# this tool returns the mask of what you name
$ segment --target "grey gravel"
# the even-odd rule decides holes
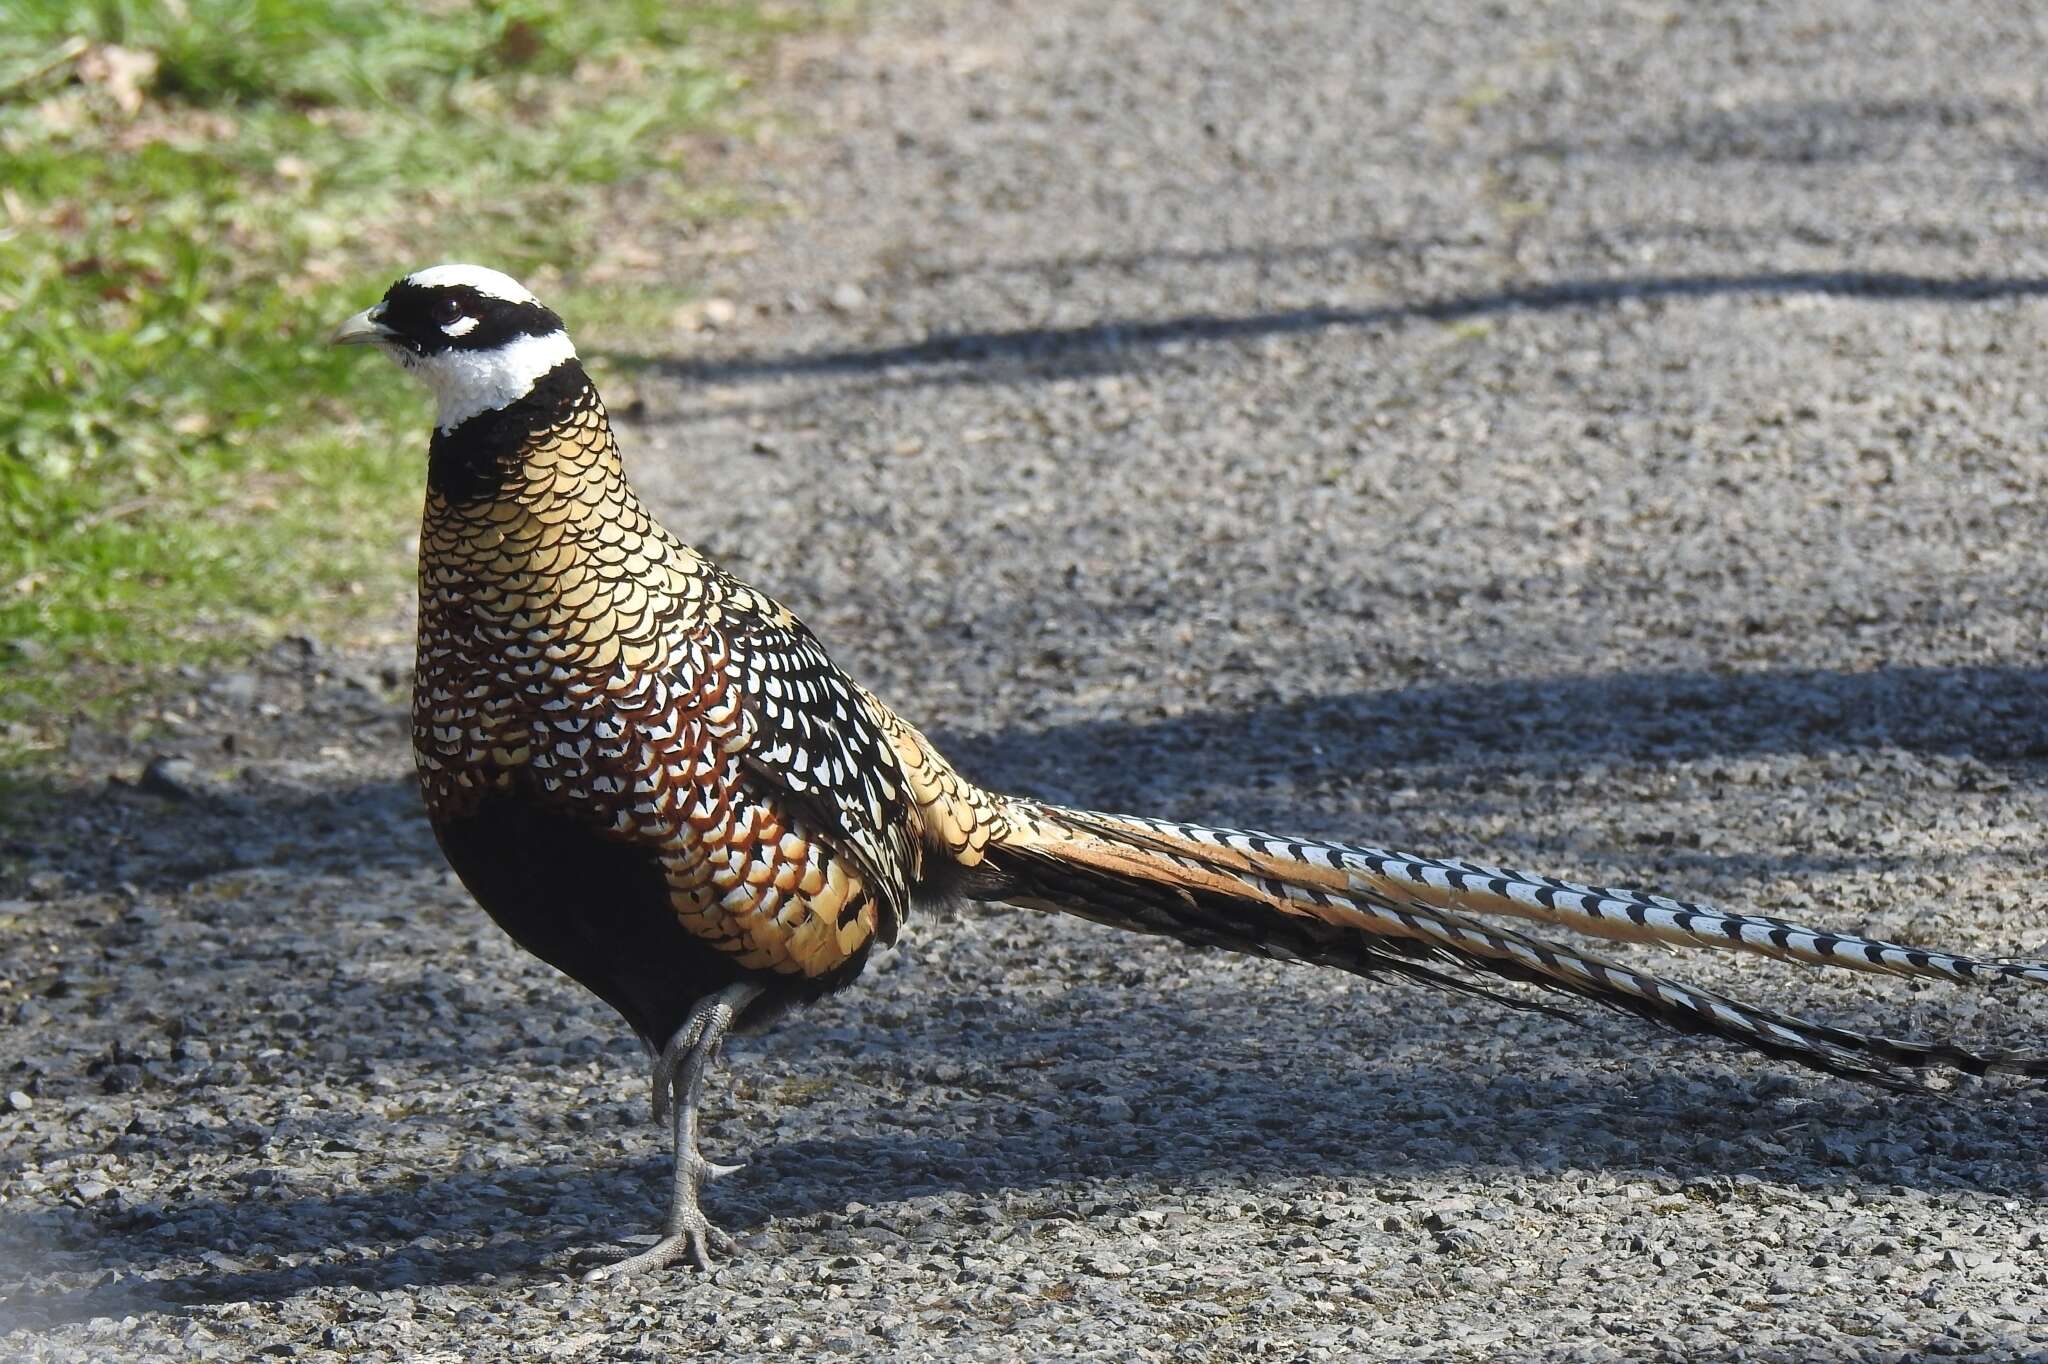
[[[773,135],[727,158],[773,216],[675,241],[665,254],[704,290],[661,355],[620,355],[590,318],[583,348],[639,392],[624,441],[672,525],[794,604],[849,666],[987,780],[1082,803],[1356,837],[1676,890],[1989,953],[2048,952],[2038,881],[2048,814],[2043,308],[2048,282],[2048,29],[2027,5],[1010,4],[901,2],[786,47]],[[752,1163],[708,1196],[743,1253],[715,1271],[588,1289],[571,1275],[655,1220],[666,1167],[637,1052],[604,1009],[507,945],[442,871],[405,776],[403,623],[383,646],[295,646],[166,701],[146,734],[77,731],[61,781],[6,831],[0,921],[0,1356],[33,1359],[787,1359],[2008,1360],[2048,1355],[2048,1106],[2039,1087],[1963,1080],[1944,1098],[1893,1098],[1598,1018],[1590,1026],[1123,938],[1081,923],[981,908],[928,919],[857,988],[732,1049],[705,1147]],[[2039,1046],[2048,1002],[1643,952],[1694,978],[1861,1026]],[[155,755],[191,762],[204,802],[137,787]]]

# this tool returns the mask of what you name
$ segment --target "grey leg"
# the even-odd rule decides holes
[[[654,1121],[661,1124],[671,1118],[678,1068],[702,1036],[705,1014],[700,1006],[663,1048],[651,1055],[652,1107]]]
[[[699,1184],[741,1167],[716,1165],[703,1158],[697,1146],[698,1117],[706,1077],[715,1063],[726,1035],[742,1011],[761,993],[760,987],[738,983],[701,1002],[683,1027],[653,1062],[656,1116],[672,1113],[675,1160],[671,1205],[661,1239],[647,1250],[587,1273],[585,1281],[594,1282],[663,1267],[687,1255],[699,1268],[709,1270],[712,1244],[729,1254],[731,1240],[709,1224],[698,1203]]]

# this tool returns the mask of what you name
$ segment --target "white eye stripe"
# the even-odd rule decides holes
[[[464,316],[442,327],[443,332],[450,337],[461,337],[476,329],[480,321],[474,316]]]

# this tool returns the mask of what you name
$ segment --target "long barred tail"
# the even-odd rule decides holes
[[[1070,818],[1158,840],[1161,847],[1199,847],[1250,870],[1320,886],[1381,893],[1391,898],[1484,914],[1503,914],[1545,922],[1604,939],[1736,950],[1810,964],[1898,975],[1980,983],[2008,979],[2048,984],[2048,963],[1990,961],[1809,927],[1778,918],[1733,913],[1704,904],[1633,891],[1575,883],[1477,863],[1359,846],[1285,838],[1259,832],[1065,811]]]
[[[1364,976],[1395,974],[1528,1007],[1530,1002],[1487,989],[1487,978],[1525,982],[1642,1017],[1684,1033],[1711,1035],[1819,1070],[1900,1090],[1919,1087],[1911,1072],[1930,1067],[2048,1077],[2048,1054],[1988,1051],[1860,1033],[1754,1006],[1481,919],[1492,914],[1534,919],[1610,939],[1735,949],[1813,964],[1961,981],[2024,980],[2048,985],[2048,963],[1987,962],[1634,892],[1580,885],[1477,864],[1242,831],[1094,813],[995,796],[1003,816],[968,892],[978,897],[1056,910],[1127,929],[1269,957],[1333,966]]]

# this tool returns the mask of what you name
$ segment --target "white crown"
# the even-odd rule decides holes
[[[408,276],[406,282],[422,288],[466,286],[484,295],[512,303],[538,303],[538,299],[514,279],[496,270],[472,264],[449,263],[423,269]]]

